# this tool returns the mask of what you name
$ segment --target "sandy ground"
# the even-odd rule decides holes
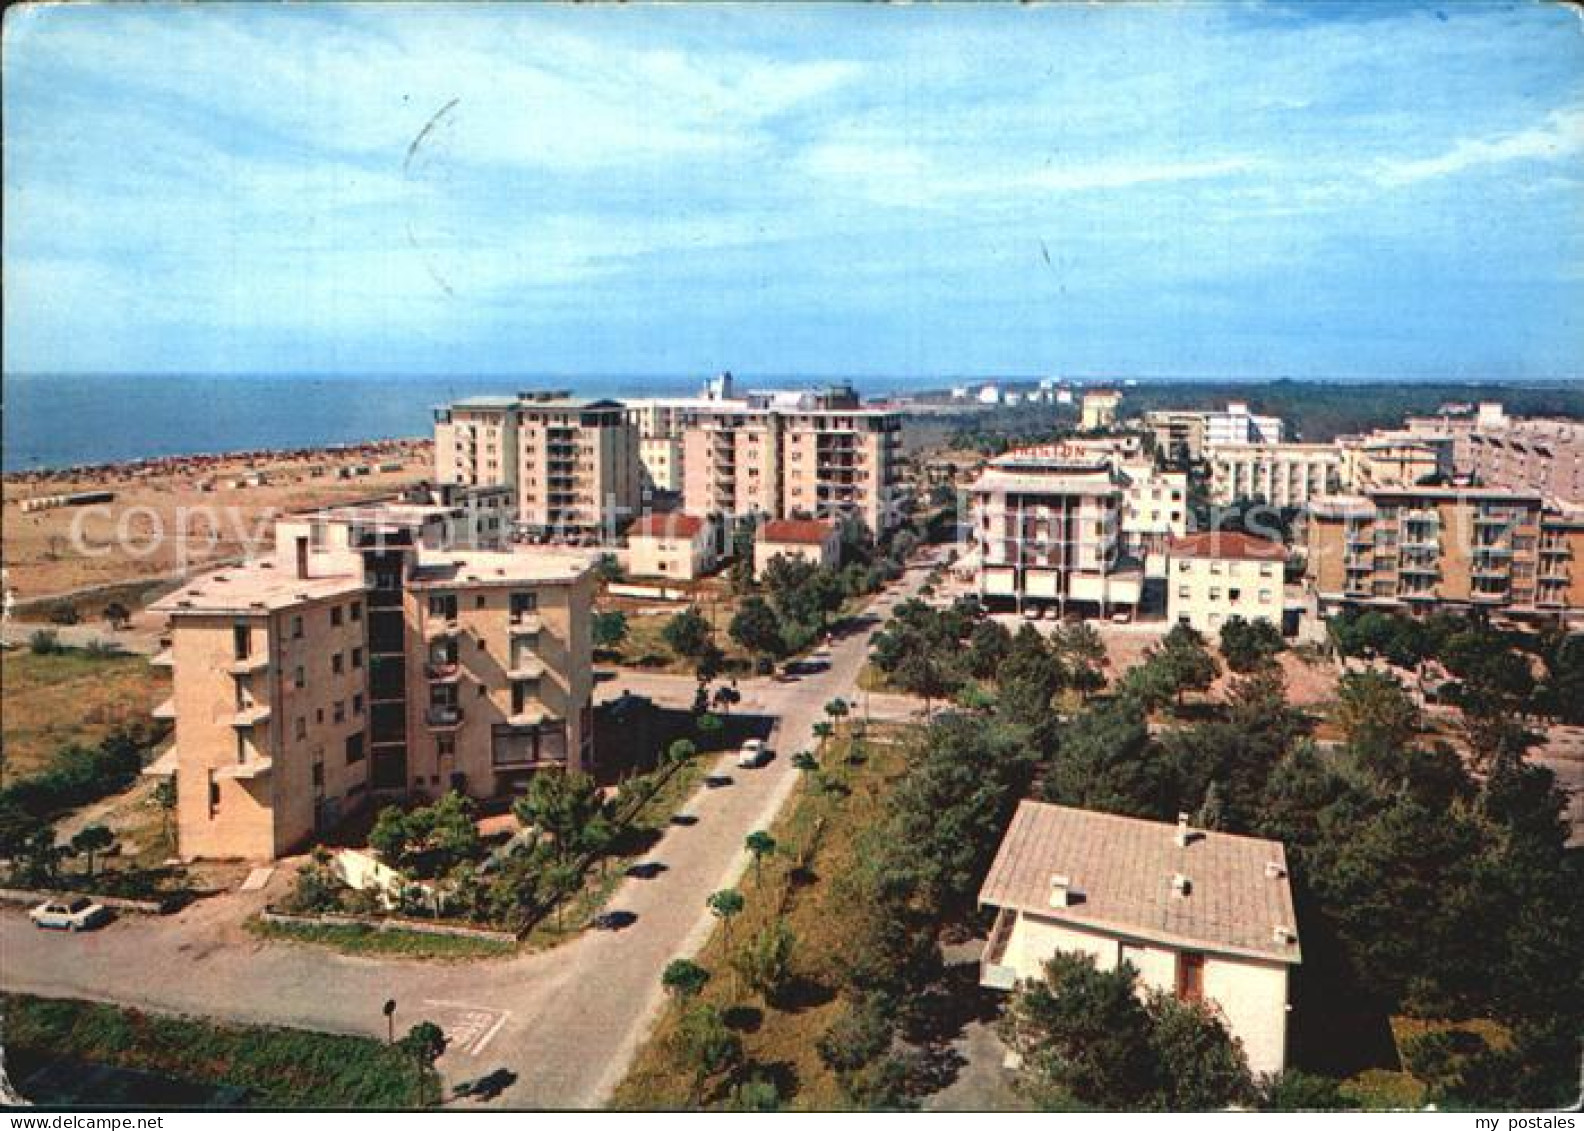
[[[91,587],[154,580],[239,555],[246,540],[270,538],[273,513],[382,495],[430,476],[431,446],[427,440],[401,440],[323,452],[249,454],[211,457],[178,457],[83,471],[11,474],[3,482],[2,543],[5,582],[21,605],[19,616],[37,615],[26,603]],[[93,490],[114,491],[114,500],[98,507],[61,507],[27,514],[20,505],[24,499]],[[134,591],[112,595],[132,608],[141,602],[142,595]],[[338,468],[367,467],[370,473],[340,479]],[[376,472],[377,465],[397,462],[400,470]],[[262,485],[240,485],[249,476],[263,476]],[[83,598],[89,612],[97,612],[93,594]]]

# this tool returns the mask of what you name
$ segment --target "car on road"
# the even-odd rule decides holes
[[[1032,621],[1043,619],[1045,612],[1043,606],[1029,606],[1023,610],[1022,616],[1025,620]]]
[[[102,925],[110,919],[108,908],[85,897],[49,900],[31,909],[28,915],[39,928],[73,931],[88,930]]]
[[[754,738],[746,741],[739,752],[736,763],[739,768],[757,768],[766,763],[769,759],[770,752],[763,740]]]

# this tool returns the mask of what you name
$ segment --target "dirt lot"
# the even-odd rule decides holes
[[[9,782],[43,768],[58,748],[69,743],[96,744],[119,724],[147,719],[150,709],[170,694],[169,674],[150,665],[146,657],[134,655],[95,657],[77,650],[41,656],[22,648],[0,653],[0,686],[4,686],[0,714],[0,744],[4,748],[5,779]]]
[[[273,513],[387,494],[430,475],[430,442],[411,440],[384,442],[336,451],[171,458],[90,471],[8,476],[3,483],[4,578],[25,616],[40,612],[28,603],[85,588],[162,577],[185,565],[197,566],[239,554],[245,538],[267,539],[271,534]],[[115,492],[112,502],[96,507],[65,507],[25,513],[20,503],[44,496],[101,490]],[[90,616],[112,596],[133,607],[142,601],[138,586],[119,594],[97,594],[83,601]],[[370,473],[340,479],[338,468],[367,467]],[[377,465],[400,462],[399,470],[376,472]],[[263,477],[256,485],[240,485],[253,477]]]

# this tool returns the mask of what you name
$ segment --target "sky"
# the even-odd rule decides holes
[[[1561,5],[1449,3],[957,6],[73,5],[8,8],[4,26],[4,368],[7,373],[707,374],[874,376],[981,375],[1578,377],[1584,366],[1584,19]]]

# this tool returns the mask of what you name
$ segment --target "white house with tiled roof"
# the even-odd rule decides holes
[[[1248,622],[1269,621],[1279,629],[1284,625],[1284,568],[1287,552],[1283,544],[1237,532],[1211,531],[1173,539],[1167,549],[1168,619],[1173,623],[1187,625],[1213,639],[1227,622],[1238,617]]]
[[[1283,846],[1280,842],[1190,828],[1186,818],[1171,824],[1023,800],[1015,814],[979,895],[979,904],[1000,909],[982,960],[981,984],[1011,990],[1020,980],[1042,978],[1044,964],[1059,951],[1089,953],[1103,970],[1127,961],[1137,969],[1142,986],[1213,1004],[1241,1044],[1254,1073],[1278,1073],[1285,1065],[1289,974],[1301,956]]]

